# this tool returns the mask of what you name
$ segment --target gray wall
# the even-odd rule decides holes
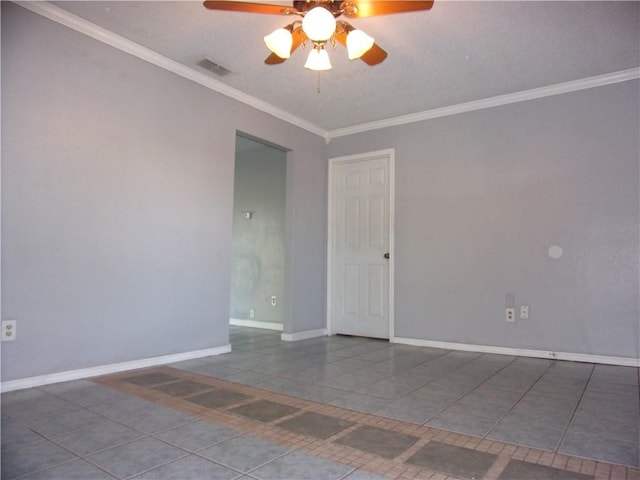
[[[287,209],[287,302],[285,310],[285,331],[294,332],[323,327],[326,241],[326,144],[321,138],[40,17],[12,3],[2,2],[2,319],[17,319],[17,341],[2,344],[2,381],[226,345],[228,340],[235,137],[237,129],[290,150],[287,156],[287,194],[294,206]]]
[[[230,317],[238,319],[250,319],[250,309],[255,309],[255,321],[278,323],[282,325],[284,314],[283,306],[285,285],[286,153],[278,149],[238,136],[238,144],[242,147],[236,152],[234,188],[233,229],[233,244]],[[243,213],[248,211],[252,213],[252,219],[244,218]],[[277,296],[275,307],[271,303],[271,296]]]
[[[614,85],[334,139],[328,149],[332,157],[392,147],[396,149],[395,302],[395,336],[430,340],[638,358],[639,322],[639,87],[637,80]],[[505,323],[505,294],[514,294],[516,305],[530,305],[530,320]],[[555,243],[564,249],[564,255],[556,261],[548,257],[548,248]]]

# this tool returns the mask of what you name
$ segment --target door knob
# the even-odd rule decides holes
[[[389,254],[388,252],[384,254],[384,258],[387,259],[391,258],[390,257],[390,252]]]

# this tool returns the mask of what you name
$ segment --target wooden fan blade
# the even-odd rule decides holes
[[[373,66],[383,62],[386,58],[388,56],[387,52],[380,47],[375,43],[360,59],[370,66]]]
[[[409,12],[415,11],[428,10],[432,8],[434,1],[432,0],[425,1],[411,0],[347,0],[341,4],[341,9],[350,4],[356,6],[356,13],[351,13],[347,6],[344,15],[351,18],[359,18],[380,15]]]
[[[264,63],[268,65],[274,65],[284,63],[286,59],[280,57],[274,53],[272,53],[265,59]]]
[[[222,1],[206,0],[203,4],[205,8],[213,10],[219,10],[266,14],[273,14],[280,15],[289,11],[295,11],[292,6],[257,3],[253,3],[241,1]]]
[[[301,27],[297,27],[292,33],[292,40],[291,54],[302,44],[306,37]],[[268,65],[274,65],[283,63],[286,59],[280,57],[274,53],[272,53],[265,59],[264,63]]]

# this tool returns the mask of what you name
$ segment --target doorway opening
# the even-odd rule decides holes
[[[286,250],[285,232],[286,208],[286,174],[287,152],[255,138],[238,133],[236,139],[234,190],[230,317],[230,325],[253,327],[282,331],[284,319],[285,268]]]

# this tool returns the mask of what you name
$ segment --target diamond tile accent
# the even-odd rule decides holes
[[[201,383],[188,380],[182,380],[176,382],[168,383],[153,387],[156,390],[169,395],[181,397],[187,396],[212,389],[211,386]]]
[[[419,450],[408,459],[406,463],[421,466],[453,476],[471,479],[484,477],[497,458],[496,455],[438,442],[431,441]]]
[[[337,418],[313,412],[306,412],[300,415],[282,422],[278,424],[278,426],[294,433],[316,437],[324,440],[334,435],[351,427],[354,423]]]
[[[543,479],[564,480],[592,480],[594,475],[586,475],[559,469],[547,466],[530,463],[517,460],[511,460],[499,477],[499,480],[539,480]]]
[[[208,408],[219,408],[231,405],[250,399],[251,397],[247,395],[229,390],[223,389],[215,389],[215,390],[189,397],[184,400],[186,400]]]
[[[297,408],[267,400],[259,400],[231,409],[232,413],[233,412],[246,417],[264,422],[270,422],[292,414],[300,410]]]
[[[334,442],[389,459],[393,459],[405,451],[420,439],[414,436],[398,432],[371,426],[362,426],[349,433]]]
[[[179,377],[174,376],[163,373],[154,372],[154,373],[141,374],[128,377],[122,379],[127,382],[142,386],[151,386],[169,382],[174,381],[179,379]]]

